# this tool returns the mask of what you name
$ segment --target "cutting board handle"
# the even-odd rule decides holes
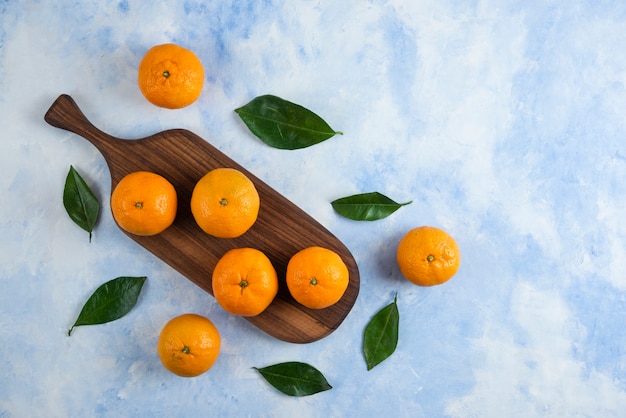
[[[121,140],[105,133],[93,125],[87,118],[78,106],[72,97],[66,94],[61,94],[54,102],[44,116],[46,122],[55,127],[72,132],[86,139],[94,145],[106,158],[115,148],[115,143]]]

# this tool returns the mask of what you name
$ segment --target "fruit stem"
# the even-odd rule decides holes
[[[246,281],[248,280],[242,279],[239,284],[242,289],[242,290],[247,286],[248,286],[249,283]]]
[[[318,283],[316,278],[315,277],[311,277],[310,280],[310,285],[313,286],[317,285],[317,283]]]
[[[135,206],[137,209],[142,209],[143,205],[143,202],[137,202],[136,201]]]
[[[184,346],[182,350],[183,353],[185,354],[189,354],[190,352],[190,350],[188,346]]]
[[[166,78],[168,78],[170,75],[169,71],[167,70],[166,69],[163,73],[163,76]]]
[[[428,255],[427,258],[426,258],[429,263],[434,261],[435,259],[436,258],[432,255]]]
[[[228,204],[228,200],[226,198],[222,198],[220,201],[220,205],[222,206],[226,206]]]

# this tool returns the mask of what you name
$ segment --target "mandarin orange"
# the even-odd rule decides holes
[[[411,229],[401,240],[397,249],[397,262],[403,276],[412,283],[422,286],[430,286],[442,284],[455,275],[460,265],[460,250],[455,240],[446,232],[438,228],[427,226]]]
[[[177,211],[177,196],[175,188],[167,179],[156,173],[145,171],[139,171],[125,175],[112,192],[110,203],[113,216],[119,227],[128,232],[133,234],[145,236],[155,235],[164,231],[174,222]]]
[[[193,190],[191,200],[191,209],[193,217],[202,230],[213,236],[221,238],[235,238],[241,236],[256,222],[260,205],[259,195],[252,181],[240,171],[232,168],[217,168],[210,171],[198,181]]]
[[[288,263],[286,274],[286,281],[289,291],[296,301],[305,306],[312,309],[320,309],[328,307],[338,302],[346,291],[349,283],[349,272],[346,265],[338,254],[329,249],[317,246],[313,246],[303,249],[292,256]]]
[[[157,45],[149,49],[141,60],[138,70],[138,83],[140,90],[147,100],[157,106],[172,109],[177,109],[185,107],[196,101],[200,95],[204,82],[204,69],[200,60],[192,51],[175,44],[167,43],[168,44]]]
[[[269,258],[261,251],[251,248],[237,248],[228,251],[220,259],[214,269],[212,276],[212,287],[215,299],[227,312],[242,316],[255,316],[260,314],[271,304],[278,292],[278,281],[277,274]]]
[[[161,331],[157,344],[157,352],[164,367],[173,373],[182,377],[194,377],[206,372],[212,367],[219,355],[221,343],[221,337],[216,327],[208,318],[195,314],[184,314],[170,320]]]

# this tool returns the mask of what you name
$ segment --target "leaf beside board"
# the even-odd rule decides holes
[[[398,340],[399,314],[397,303],[397,294],[393,302],[383,308],[373,316],[367,325],[364,332],[363,347],[363,351],[368,371],[388,358],[396,349]]]
[[[71,219],[80,227],[89,233],[89,239],[91,243],[92,232],[97,220],[99,212],[99,203],[94,194],[79,173],[71,165],[66,178],[63,195],[63,203],[66,210]]]
[[[68,337],[75,327],[83,325],[92,325],[101,324],[113,321],[122,317],[128,313],[136,304],[138,298],[146,278],[147,277],[119,277],[102,284],[89,298],[83,307],[76,321],[68,331]]]
[[[328,390],[332,388],[321,372],[312,366],[301,362],[285,362],[261,368],[252,367],[261,374],[268,383],[281,392],[287,395],[297,397],[306,396]]]
[[[385,218],[392,214],[401,207],[412,203],[412,201],[404,203],[398,203],[386,196],[378,192],[357,194],[334,200],[331,204],[335,211],[341,215],[352,220],[365,221],[373,221]]]
[[[342,133],[334,130],[319,116],[306,108],[273,95],[263,95],[255,98],[245,105],[235,110],[252,133],[268,145],[275,148],[293,150],[308,147]]]

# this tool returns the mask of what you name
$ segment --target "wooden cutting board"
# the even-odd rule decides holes
[[[60,95],[45,114],[45,121],[51,125],[77,134],[91,142],[103,155],[111,172],[111,191],[126,174],[141,170],[152,171],[165,177],[176,187],[179,201],[177,217],[173,225],[161,234],[149,238],[126,233],[130,238],[151,252],[211,295],[211,277],[214,266],[222,255],[231,248],[252,247],[261,250],[271,259],[279,278],[279,292],[273,303],[260,316],[244,318],[262,330],[280,340],[296,343],[308,343],[321,339],[337,329],[354,305],[359,291],[360,281],[358,267],[351,253],[342,242],[306,213],[244,168],[194,133],[181,129],[168,130],[140,139],[120,139],[102,132],[88,120],[70,96]],[[191,213],[189,204],[193,188],[198,180],[210,170],[219,167],[230,167],[240,170],[253,181],[260,195],[261,205],[257,221],[252,228],[240,237],[233,239],[222,239],[209,236],[198,227]],[[349,271],[349,285],[341,300],[333,306],[319,310],[311,310],[297,303],[288,292],[285,281],[286,266],[291,256],[301,249],[316,245],[331,249],[341,256]]]

